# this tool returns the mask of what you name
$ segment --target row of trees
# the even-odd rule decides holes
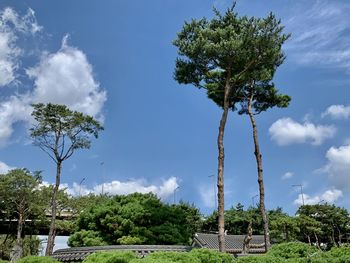
[[[190,244],[195,232],[207,232],[216,233],[218,229],[217,219],[218,215],[217,210],[207,217],[203,217],[195,206],[180,202],[177,206],[163,203],[153,194],[143,194],[137,193],[123,196],[92,195],[77,197],[70,196],[61,188],[57,193],[56,208],[56,216],[60,217],[63,213],[71,216],[65,220],[57,220],[55,226],[55,234],[62,232],[70,234],[69,246],[86,246],[118,244]],[[7,227],[8,234],[0,237],[2,257],[7,259],[14,245],[20,253],[12,257],[37,253],[39,242],[34,236],[42,229],[49,229],[52,206],[53,186],[44,186],[41,182],[41,174],[37,172],[32,173],[25,169],[16,169],[0,176],[0,223],[2,228]],[[276,242],[286,242],[296,240],[316,245],[339,246],[344,242],[349,242],[350,234],[350,216],[346,209],[327,204],[301,206],[295,216],[290,216],[278,208],[267,212],[270,219],[270,228],[272,240]],[[264,226],[259,207],[250,207],[246,209],[240,204],[225,211],[225,228],[229,234],[244,234],[250,223],[254,234],[264,234]]]
[[[260,199],[259,206],[264,228],[265,244],[267,250],[270,244],[268,219],[265,209],[265,195],[263,179],[262,154],[259,147],[257,127],[254,116],[273,107],[287,107],[291,97],[279,93],[272,81],[276,70],[283,62],[285,57],[282,51],[282,45],[290,36],[283,33],[283,27],[278,19],[272,13],[265,18],[248,17],[244,16],[240,17],[234,10],[235,4],[224,15],[214,9],[215,16],[212,20],[203,19],[186,22],[174,43],[178,50],[179,57],[176,61],[175,78],[180,84],[191,84],[198,88],[206,89],[208,97],[223,109],[219,127],[217,142],[218,148],[218,169],[217,176],[218,198],[218,229],[219,247],[220,251],[225,251],[224,198],[224,133],[229,111],[239,109],[239,114],[248,114],[253,129],[254,153],[256,158]]]
[[[40,229],[47,229],[49,221],[51,216],[53,191],[53,186],[46,186],[42,184],[41,172],[31,172],[26,169],[15,169],[10,171],[6,174],[0,175],[0,220],[2,231],[8,233],[1,239],[1,252],[5,258],[9,257],[9,251],[13,250],[12,257],[12,262],[19,258],[38,249],[38,242],[29,241],[23,237],[39,234]],[[64,211],[69,209],[72,216],[76,215],[81,209],[80,201],[67,195],[63,189],[57,191],[56,214],[59,215]],[[61,224],[60,228],[67,229],[73,229],[70,226]],[[30,248],[30,243],[37,245],[28,250],[27,242]]]
[[[121,244],[191,244],[194,232],[201,232],[218,233],[218,212],[214,211],[210,216],[203,217],[195,206],[184,203],[173,205],[164,204],[153,194],[136,194],[125,196],[104,196],[95,199],[95,203],[90,201],[90,206],[83,211],[75,221],[74,233],[69,240],[69,246],[83,246]],[[276,243],[295,241],[299,241],[319,246],[323,245],[327,247],[339,246],[344,242],[349,242],[350,236],[350,215],[346,209],[327,204],[301,206],[295,216],[290,216],[279,208],[267,211],[270,222],[271,239]],[[251,225],[253,234],[264,234],[264,224],[259,207],[251,207],[244,209],[243,205],[239,204],[237,206],[225,211],[225,228],[229,234],[240,235],[247,232],[247,227]]]
[[[276,243],[293,241],[297,240],[303,242],[314,244],[319,247],[323,244],[328,247],[339,246],[344,242],[349,243],[350,235],[350,216],[348,211],[344,208],[337,207],[329,204],[318,204],[316,205],[304,205],[299,208],[295,216],[291,216],[284,212],[279,208],[267,211],[270,222],[271,239]],[[237,206],[225,211],[225,228],[231,234],[240,234],[245,233],[248,226],[251,222],[253,234],[264,234],[263,221],[258,207],[251,207],[245,210],[243,206],[239,204]],[[206,218],[202,223],[201,230],[210,232],[217,231],[217,211]]]

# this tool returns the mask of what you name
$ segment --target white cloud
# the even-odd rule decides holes
[[[309,122],[299,123],[290,118],[282,118],[273,123],[269,129],[269,132],[272,140],[274,140],[277,144],[282,146],[287,145],[298,143],[310,143],[314,145],[319,145],[323,143],[323,141],[334,136],[336,132],[336,128],[333,126],[325,125],[316,125]]]
[[[286,47],[288,51],[288,57],[292,59],[297,63],[308,64],[319,66],[336,67],[341,68],[350,69],[350,48],[348,44],[349,38],[348,32],[350,28],[349,16],[350,12],[350,4],[345,1],[318,0],[318,1],[303,2],[300,6],[294,5],[294,11],[286,24],[286,32],[292,32],[292,37],[287,43]]]
[[[17,40],[20,35],[27,34],[35,34],[43,28],[37,24],[34,11],[29,8],[27,14],[23,16],[19,16],[12,8],[8,7],[0,11],[0,86],[5,86],[14,82],[16,78],[16,72],[19,67],[19,57],[23,51],[16,45]]]
[[[28,100],[28,97],[25,96],[21,97],[12,96],[6,101],[0,103],[0,147],[4,147],[8,142],[13,132],[13,127],[14,123],[21,121],[29,122],[30,118],[31,107]]]
[[[22,95],[13,95],[8,99],[0,103],[0,147],[6,146],[13,132],[13,125],[18,122],[22,121],[28,124],[32,119],[30,115],[32,111],[31,103],[50,103],[64,104],[73,110],[76,110],[95,117],[103,122],[102,108],[106,98],[106,93],[94,79],[92,67],[89,63],[85,54],[79,49],[68,46],[66,37],[64,37],[61,49],[57,53],[45,54],[37,66],[27,70],[28,75],[34,79],[34,89],[26,94]]]
[[[322,202],[333,203],[343,196],[343,192],[341,190],[337,189],[331,189],[327,190],[323,193],[319,195],[311,196],[310,196],[306,194],[303,195],[299,194],[297,199],[295,201],[294,199],[294,204],[298,205],[302,205],[303,203],[303,197],[304,199],[304,203],[307,204],[311,205],[320,203]]]
[[[64,183],[60,185],[60,189],[66,189],[67,193],[74,196],[82,195],[86,195],[92,193],[97,194],[101,194],[103,187],[103,192],[108,194],[115,195],[126,195],[132,193],[147,193],[151,192],[155,194],[163,200],[166,200],[174,194],[174,190],[179,186],[177,177],[171,177],[163,181],[158,185],[154,184],[149,184],[144,180],[129,180],[124,182],[116,180],[109,182],[97,185],[91,188],[87,187],[86,185],[75,182],[71,185]],[[46,186],[50,183],[46,182],[41,183]]]
[[[0,161],[0,174],[5,174],[10,170],[15,169],[15,167],[12,167],[3,162]]]
[[[204,206],[210,208],[214,208],[216,204],[215,205],[215,201],[216,199],[214,190],[213,185],[201,185],[200,187],[199,185],[198,191],[200,195],[202,202]]]
[[[331,117],[335,119],[348,119],[350,116],[350,106],[338,105],[332,105],[328,107],[324,113],[322,113],[322,117],[330,116]]]
[[[282,175],[281,179],[284,180],[292,178],[294,175],[295,174],[291,172],[287,172],[283,175]]]
[[[103,105],[106,100],[106,91],[102,90],[94,78],[92,67],[88,61],[86,56],[82,51],[67,44],[68,35],[63,38],[61,49],[58,52],[44,55],[38,65],[26,71],[29,77],[34,79],[34,90],[32,94],[32,99],[34,103],[47,103],[64,104],[74,110],[96,117],[101,117],[101,112]]]
[[[350,188],[350,144],[348,145],[343,145],[338,148],[332,147],[327,151],[326,156],[328,162],[324,168],[320,169],[324,172],[327,172],[330,180],[333,185],[340,189],[346,189]]]

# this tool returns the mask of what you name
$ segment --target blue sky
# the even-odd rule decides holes
[[[216,140],[221,110],[207,98],[205,92],[188,85],[179,85],[173,80],[174,64],[177,52],[172,43],[184,22],[192,18],[213,17],[212,6],[222,10],[230,6],[231,1],[190,0],[112,1],[5,1],[0,3],[0,171],[5,172],[12,167],[25,167],[31,170],[42,170],[45,182],[54,183],[55,168],[53,162],[39,149],[32,145],[27,130],[32,124],[30,103],[37,102],[63,103],[74,109],[90,114],[103,121],[105,129],[93,143],[91,149],[77,152],[64,164],[62,182],[71,194],[94,192],[99,193],[104,182],[104,190],[117,195],[136,191],[157,193],[165,202],[173,202],[173,190],[178,187],[176,198],[196,204],[205,215],[214,210],[214,178],[209,176],[217,172],[217,151]],[[282,20],[286,32],[293,34],[283,48],[287,58],[276,74],[275,82],[281,91],[293,97],[288,109],[273,109],[257,117],[263,159],[267,208],[279,206],[293,215],[301,201],[298,188],[292,188],[293,184],[303,184],[307,204],[327,201],[350,209],[350,136],[349,131],[350,99],[350,3],[346,1],[256,1],[238,1],[236,10],[242,15],[265,16],[271,11]],[[251,128],[247,116],[238,116],[234,111],[229,117],[225,137],[225,187],[227,208],[240,202],[249,207],[258,189]]]

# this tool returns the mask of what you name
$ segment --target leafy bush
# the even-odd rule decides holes
[[[331,263],[329,262],[336,263],[345,263],[350,262],[350,246],[344,246],[342,247],[333,247],[330,251],[326,252],[321,252],[316,255],[312,257],[307,261],[304,262],[311,263]]]
[[[350,259],[350,245],[344,245],[346,246],[338,247],[334,247],[329,251],[325,254],[327,254],[331,256],[336,258],[339,257],[349,257]]]
[[[133,252],[127,251],[115,251],[111,252],[100,252],[94,253],[88,256],[83,262],[84,263],[128,263],[132,260],[137,258],[137,257]]]
[[[19,263],[57,263],[59,262],[50,257],[38,256],[28,256],[23,258],[16,262]]]
[[[304,243],[298,242],[290,242],[288,243],[284,243],[275,245],[268,251],[267,256],[285,258],[283,259],[307,258],[316,253],[319,251],[317,248]]]
[[[200,259],[197,258],[190,253],[182,252],[155,252],[140,260],[131,261],[130,263],[201,263]]]
[[[239,263],[283,263],[287,262],[285,259],[278,257],[263,255],[252,255],[254,256],[249,256],[239,257],[236,262]],[[288,263],[293,263],[290,261],[288,261]]]
[[[222,253],[217,251],[206,249],[195,249],[190,252],[191,255],[200,260],[200,263],[231,263],[235,261],[232,255],[226,253]]]

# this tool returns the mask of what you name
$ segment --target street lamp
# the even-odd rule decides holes
[[[257,194],[253,196],[252,199],[252,206],[254,207],[255,206],[255,202],[254,201],[257,196],[258,198],[258,194]]]
[[[296,185],[292,185],[292,187],[300,187],[300,192],[302,197],[302,201],[303,207],[305,205],[304,198],[303,189],[303,185],[301,184],[294,184]]]
[[[216,210],[217,208],[217,199],[216,188],[215,181],[216,183],[216,178],[215,174],[210,175],[207,177],[211,178],[211,176],[214,180],[214,198],[215,204],[214,202],[215,205]]]
[[[326,201],[323,199],[321,200],[317,203],[319,205],[323,203],[324,202]]]
[[[174,205],[176,202],[176,190],[177,190],[181,187],[177,186],[174,190],[173,195],[174,193]]]
[[[83,182],[84,182],[86,178],[84,178],[80,181],[79,186],[79,198],[81,195],[81,186]]]
[[[101,190],[101,195],[105,194],[104,193],[104,162],[102,162],[100,163],[101,167],[101,175],[102,179]]]

